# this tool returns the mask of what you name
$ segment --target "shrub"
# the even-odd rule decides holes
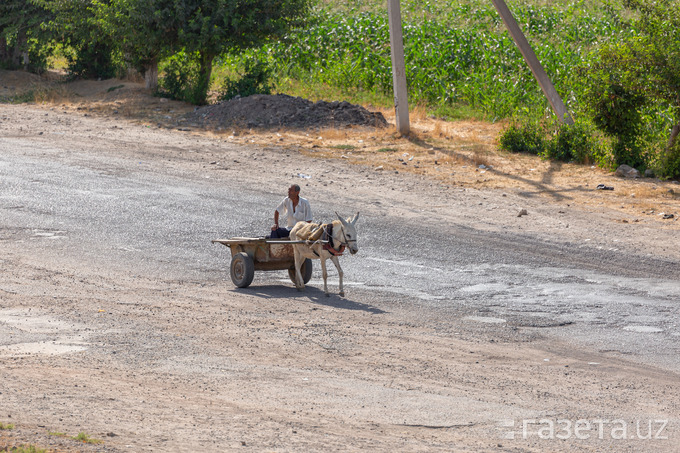
[[[158,94],[174,99],[196,104],[202,104],[202,94],[199,82],[200,80],[200,66],[196,54],[190,54],[183,51],[174,55],[164,62],[160,70]]]
[[[589,98],[594,114],[593,121],[604,133],[616,139],[612,149],[613,157],[617,165],[626,164],[636,168],[645,164],[640,141],[643,124],[641,110],[646,101],[645,97],[635,91],[626,89],[616,84],[611,84],[604,90],[600,92],[591,91]]]
[[[658,157],[651,165],[655,175],[662,179],[680,178],[680,144],[677,139],[672,148],[665,150],[661,150],[656,153]]]
[[[593,126],[588,123],[578,121],[573,125],[569,125],[561,123],[557,125],[554,137],[548,142],[544,153],[544,157],[568,162],[571,161],[582,163],[598,162],[600,164],[604,164],[606,155],[605,146],[600,135],[596,133]]]
[[[258,60],[252,59],[246,60],[244,73],[238,80],[226,80],[222,87],[218,96],[218,100],[228,100],[233,98],[238,95],[244,97],[256,94],[271,94],[272,89],[269,84],[271,77],[271,69],[264,63]]]
[[[514,123],[502,131],[500,137],[500,144],[502,149],[512,152],[521,152],[538,155],[544,152],[545,148],[544,131],[540,126],[534,123],[529,122],[522,124]]]
[[[584,121],[577,121],[573,126],[556,122],[551,124],[528,121],[524,123],[514,123],[502,131],[499,139],[501,148],[508,151],[535,154],[547,159],[553,159],[567,162],[588,163],[595,162],[599,165],[608,168],[615,164],[607,140],[601,133],[597,131],[592,123]]]
[[[71,75],[87,79],[107,79],[115,77],[118,73],[119,69],[114,57],[112,48],[106,44],[98,42],[84,44],[74,49],[74,55],[67,55],[68,63],[68,70]]]

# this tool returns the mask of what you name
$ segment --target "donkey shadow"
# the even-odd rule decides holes
[[[388,312],[371,305],[359,302],[331,293],[330,296],[326,296],[323,290],[310,286],[306,286],[302,292],[297,291],[295,287],[291,287],[278,285],[263,285],[240,289],[234,289],[235,292],[244,292],[263,299],[285,299],[294,296],[300,296],[307,297],[313,303],[319,305],[346,310],[356,310],[368,312],[374,314],[384,314]]]

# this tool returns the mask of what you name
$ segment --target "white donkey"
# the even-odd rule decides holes
[[[320,259],[323,276],[324,292],[328,297],[326,260],[330,258],[339,273],[339,295],[344,297],[343,282],[343,274],[338,258],[347,247],[352,255],[358,252],[357,237],[355,226],[359,216],[359,212],[352,218],[344,219],[336,213],[339,219],[327,224],[316,224],[304,222],[298,222],[290,232],[290,241],[307,240],[308,244],[293,244],[296,276],[296,288],[300,291],[304,289],[304,282],[301,273],[301,266],[306,258],[315,259]],[[329,241],[326,244],[320,241]]]

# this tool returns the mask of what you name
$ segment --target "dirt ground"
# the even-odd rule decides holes
[[[75,260],[54,266],[42,255],[28,256],[5,240],[2,258],[1,314],[28,332],[55,333],[53,344],[14,356],[3,350],[0,390],[0,450],[27,443],[58,452],[97,451],[366,451],[677,451],[680,388],[677,375],[600,351],[586,352],[540,337],[519,341],[511,334],[495,338],[454,324],[442,325],[436,313],[423,313],[416,319],[399,303],[339,310],[332,305],[310,304],[308,297],[290,297],[285,304],[262,304],[267,294],[238,294],[218,285],[105,275]],[[199,119],[202,111],[175,101],[151,97],[139,84],[119,81],[80,81],[45,89],[44,82],[28,74],[0,72],[0,98],[32,90],[37,102],[24,108],[51,109],[97,121],[118,118],[169,133],[184,132],[201,139],[286,148],[311,156],[360,166],[388,182],[409,174],[423,175],[433,195],[439,187],[472,189],[481,200],[523,196],[529,206],[556,205],[578,210],[568,234],[578,237],[588,231],[616,231],[613,239],[677,259],[679,251],[667,243],[680,229],[680,186],[671,181],[621,179],[595,167],[542,161],[535,157],[497,152],[496,137],[503,124],[441,121],[413,112],[411,137],[398,137],[393,128],[356,124],[369,118],[361,115],[341,125],[334,115],[331,125],[304,128],[274,124],[257,127],[223,121],[206,129]],[[109,334],[113,345],[122,324],[138,335],[125,338],[131,351],[152,348],[182,353],[157,362],[154,372],[144,369],[144,357],[128,358],[124,367],[103,352],[93,360],[57,351],[61,347],[77,352],[79,347]],[[516,420],[585,420],[596,426],[595,417],[609,416],[602,437],[592,428],[587,439],[542,439],[534,434],[524,438]],[[661,429],[660,419],[672,420],[663,432],[668,439],[621,441],[611,439],[612,419],[624,419],[631,433],[640,417]],[[102,442],[89,444],[71,439],[81,431]],[[393,112],[367,108],[393,123]],[[516,214],[511,206],[502,221],[511,226]],[[114,353],[126,355],[126,344],[120,343]],[[614,187],[613,191],[595,190],[598,183]],[[414,204],[418,193],[404,194]],[[2,119],[17,131],[10,117]],[[188,339],[186,332],[200,332]]]
[[[175,101],[149,96],[140,84],[117,80],[72,82],[66,86],[53,83],[45,89],[45,80],[29,73],[0,71],[0,97],[32,90],[38,102],[92,115],[118,115],[140,123],[222,138],[237,143],[280,146],[302,151],[305,155],[343,159],[350,163],[368,166],[376,171],[405,172],[424,175],[445,185],[481,189],[512,190],[558,202],[568,200],[570,204],[595,212],[604,209],[613,209],[620,213],[620,223],[657,222],[661,228],[676,227],[680,214],[680,184],[676,181],[662,181],[653,178],[625,179],[597,167],[543,160],[535,156],[508,153],[498,150],[497,137],[505,124],[473,121],[449,122],[429,117],[420,109],[410,112],[411,134],[405,138],[395,132],[393,110],[357,106],[342,102],[313,102],[289,96],[255,96],[199,108]],[[595,190],[599,184],[614,187],[612,191]],[[390,124],[383,127],[383,117]]]

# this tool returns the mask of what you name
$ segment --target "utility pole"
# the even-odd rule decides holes
[[[388,10],[391,52],[391,54],[396,123],[397,131],[403,136],[407,136],[410,132],[405,64],[403,45],[403,40],[400,9],[400,4],[399,0],[388,0]]]
[[[573,124],[573,121],[560,97],[536,56],[534,52],[510,11],[504,0],[491,0],[496,8],[507,28],[511,36],[515,42],[552,107],[561,122],[568,124]]]

